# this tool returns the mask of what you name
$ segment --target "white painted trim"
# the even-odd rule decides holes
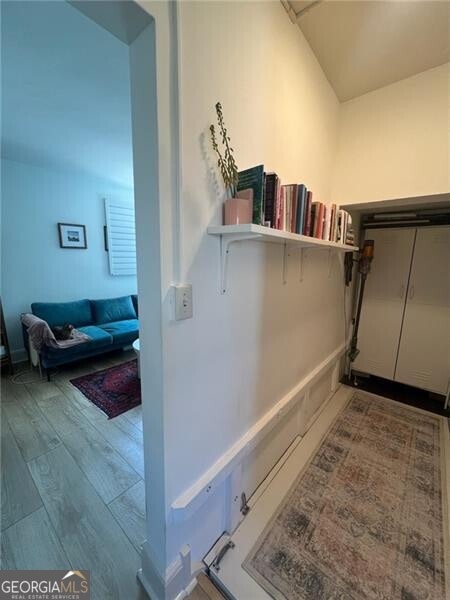
[[[269,486],[280,470],[287,461],[298,445],[302,441],[302,436],[298,435],[293,441],[279,460],[274,466],[249,499],[248,503],[250,507],[253,507],[259,498]]]
[[[385,212],[394,209],[404,209],[416,207],[418,208],[429,207],[439,207],[440,204],[444,207],[450,203],[450,193],[443,193],[424,196],[397,198],[399,199],[380,199],[375,201],[345,204],[341,204],[340,208],[344,209],[350,212],[359,212],[363,213],[374,212]]]
[[[268,411],[232,446],[190,487],[181,494],[171,505],[169,516],[169,522],[178,523],[189,519],[232,472],[239,463],[261,442],[280,420],[288,412],[300,401],[308,388],[342,356],[346,348],[346,344],[342,344],[305,377]]]
[[[235,544],[233,550],[226,553],[221,562],[219,573],[211,568],[210,573],[214,582],[223,590],[227,598],[238,600],[269,600],[269,595],[260,586],[241,566],[243,561],[249,552],[297,478],[315,451],[319,447],[324,436],[339,413],[345,406],[348,400],[355,391],[351,388],[342,385],[338,391],[326,405],[321,414],[276,474],[271,483],[260,496],[250,512],[230,538]]]
[[[27,362],[28,360],[28,356],[26,351],[25,348],[20,349],[11,351],[11,359],[13,364],[17,364],[23,362]]]
[[[173,169],[175,181],[174,190],[173,233],[172,239],[173,243],[173,281],[178,282],[182,280],[183,274],[183,266],[182,262],[183,254],[183,241],[182,182],[182,125],[181,121],[182,91],[182,38],[180,30],[181,24],[181,6],[180,2],[170,2],[169,8],[174,34],[171,39],[171,43],[173,51],[174,65],[170,73],[172,89],[171,98],[173,113],[173,143],[175,159]]]
[[[358,247],[338,242],[331,241],[268,227],[251,223],[249,224],[211,226],[207,228],[208,235],[223,236],[225,241],[241,241],[253,239],[257,241],[281,244],[296,245],[307,248],[326,249],[330,249],[343,252],[355,252],[359,250]]]
[[[152,549],[146,541],[142,548],[141,554],[142,558],[142,568],[138,570],[137,577],[150,598],[153,600],[181,600],[187,597],[194,587],[196,583],[196,579],[192,572],[191,557],[191,553],[189,545],[183,546],[175,560],[168,566],[163,577],[160,574],[155,568],[155,561],[152,555]]]
[[[179,593],[175,598],[175,600],[184,600],[184,599],[189,597],[189,596],[196,586],[198,582],[198,581],[196,577],[194,577],[188,585],[182,590]]]

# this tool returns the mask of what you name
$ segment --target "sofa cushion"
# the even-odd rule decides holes
[[[47,322],[52,327],[69,323],[77,327],[88,325],[93,322],[93,317],[91,309],[91,304],[89,300],[85,299],[71,302],[36,302],[31,305],[31,309],[33,314]]]
[[[138,298],[137,294],[134,294],[131,296],[133,304],[136,314],[136,316],[139,316],[138,305]]]
[[[100,348],[106,348],[114,343],[111,335],[101,328],[94,326],[85,326],[83,327],[78,327],[77,329],[91,337],[91,340],[76,345],[68,348],[59,348],[45,347],[45,355],[51,358],[60,357],[65,358],[69,361],[76,357],[82,357],[82,356]]]
[[[91,300],[95,322],[104,324],[105,323],[116,322],[125,320],[136,319],[136,313],[130,296],[126,296],[109,299]]]
[[[98,326],[113,337],[114,344],[120,343],[127,344],[132,342],[139,337],[139,321],[136,319],[128,319],[130,320],[125,320],[102,324]]]
[[[109,345],[113,343],[113,339],[111,335],[103,329],[97,326],[92,325],[90,326],[79,327],[77,330],[88,335],[92,339],[85,343],[91,348],[95,347],[96,348],[105,346]]]

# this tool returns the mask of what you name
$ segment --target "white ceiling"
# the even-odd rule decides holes
[[[46,167],[76,170],[129,187],[133,186],[130,88],[129,75],[129,47],[65,1],[1,1],[2,97],[2,157]]]
[[[393,0],[389,1],[367,0],[346,1],[336,0],[326,0],[319,2],[291,0],[289,4],[297,16],[297,22],[316,56],[325,74],[340,100],[345,101],[450,61],[450,2],[429,0]]]
[[[119,39],[129,45],[137,38],[152,20],[152,17],[134,1],[126,0],[66,0],[73,6],[97,23],[109,31]]]

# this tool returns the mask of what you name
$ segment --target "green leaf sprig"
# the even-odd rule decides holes
[[[220,133],[221,141],[224,149],[222,154],[220,150],[216,135],[215,126],[211,124],[210,129],[211,139],[213,148],[217,155],[218,159],[217,164],[220,170],[225,185],[233,198],[236,193],[236,189],[238,182],[238,169],[233,154],[234,150],[231,146],[231,141],[226,128],[224,120],[222,106],[220,102],[217,102],[215,106]]]

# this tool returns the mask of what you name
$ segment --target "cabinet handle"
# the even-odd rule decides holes
[[[409,298],[410,300],[413,299],[414,295],[414,290],[415,292],[414,285],[411,285],[409,289]]]
[[[405,286],[403,283],[400,287],[400,290],[399,295],[402,300],[404,297],[405,290]]]

